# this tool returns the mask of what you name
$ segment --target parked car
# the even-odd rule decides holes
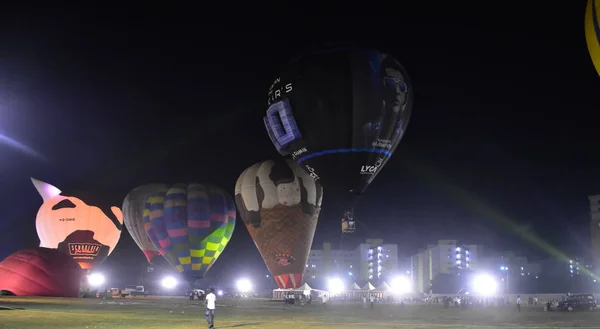
[[[572,295],[567,297],[565,301],[559,302],[556,310],[565,310],[571,312],[577,310],[594,310],[597,306],[595,298],[592,294],[578,294],[576,295]]]
[[[146,291],[144,286],[140,285],[127,285],[124,290],[121,291],[121,297],[124,297],[123,298],[128,296],[132,297],[137,296],[147,296],[148,292]]]

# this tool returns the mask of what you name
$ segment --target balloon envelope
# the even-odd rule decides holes
[[[268,161],[255,164],[244,171],[237,180],[235,191],[235,200],[243,221],[255,243],[267,267],[280,288],[296,288],[302,285],[302,280],[315,232],[322,199],[322,188],[319,183],[314,181],[301,167],[292,160]]]
[[[202,278],[215,262],[229,242],[235,228],[236,212],[234,203],[230,195],[222,189],[211,185],[189,184],[177,184],[167,189],[159,191],[148,199],[144,213],[144,219],[148,235],[159,251],[167,260],[173,266],[184,275],[186,279],[192,283],[196,278]]]
[[[587,43],[591,58],[596,69],[599,75],[600,73],[600,0],[588,0],[585,17],[585,30]]]
[[[32,182],[42,197],[44,202],[38,211],[36,218],[36,228],[41,247],[57,249],[71,256],[84,269],[88,270],[100,263],[113,251],[119,240],[122,229],[123,221],[121,210],[115,206],[104,209],[88,204],[83,200],[73,196],[63,196],[59,189],[49,184],[32,178]]]
[[[122,210],[124,223],[128,231],[135,242],[142,251],[146,257],[148,262],[151,262],[151,259],[159,254],[158,250],[151,241],[146,231],[144,224],[144,211],[148,198],[158,192],[167,188],[167,184],[146,184],[138,187],[132,190],[124,199]]]
[[[11,255],[0,263],[0,290],[7,290],[18,296],[41,296],[64,297],[77,297],[79,292],[81,275],[81,269],[77,263],[67,255],[54,249],[42,248],[35,248],[21,250]]]
[[[357,49],[330,49],[297,58],[285,67],[269,89],[268,108],[264,121],[268,133],[276,149],[283,155],[288,155],[304,167],[314,179],[320,180],[326,189],[341,188],[350,198],[364,191],[388,160],[398,145],[406,129],[412,108],[412,88],[406,71],[391,55],[373,50]]]

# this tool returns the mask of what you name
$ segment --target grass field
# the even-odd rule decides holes
[[[376,304],[374,310],[364,309],[359,304],[334,304],[323,310],[322,305],[286,306],[278,302],[245,300],[241,301],[219,300],[217,304],[216,328],[236,328],[247,329],[254,328],[277,329],[291,328],[296,329],[308,328],[312,329],[363,328],[433,329],[440,328],[452,329],[457,328],[481,329],[490,328],[537,328],[541,329],[600,328],[600,311],[567,313],[563,312],[544,312],[541,307],[524,307],[521,313],[517,313],[515,307],[458,309],[454,308],[444,309],[440,306],[408,305],[403,309],[394,304]],[[203,318],[203,303],[180,298],[145,298],[106,300],[91,299],[0,297],[0,305],[14,310],[0,310],[0,329],[26,329],[133,329],[162,328],[169,329],[192,328],[206,328]]]

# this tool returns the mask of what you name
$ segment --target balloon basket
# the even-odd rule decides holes
[[[342,232],[345,233],[351,233],[355,231],[355,222],[354,220],[350,218],[344,217],[342,220],[341,224]]]

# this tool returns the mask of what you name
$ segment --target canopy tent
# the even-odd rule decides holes
[[[385,282],[382,283],[382,284],[378,286],[375,290],[379,292],[388,292],[392,290],[390,286]]]
[[[375,287],[369,282],[361,289],[364,291],[370,291],[375,290]]]
[[[349,290],[359,290],[361,289],[359,285],[358,287],[358,285],[356,282],[352,284],[349,288]]]
[[[315,289],[311,287],[306,283],[301,286],[296,288],[282,289],[274,289],[273,292],[272,298],[275,299],[283,300],[286,294],[292,293],[297,296],[299,295],[303,295],[307,297],[311,295],[312,292],[316,293],[320,296],[324,294],[328,294],[328,292],[321,290]]]
[[[303,285],[299,287],[294,289],[295,290],[299,290],[304,291],[308,290],[309,291],[314,289],[312,288],[306,283],[303,284]]]
[[[388,298],[392,296],[393,296],[393,292],[392,288],[386,283],[384,282],[378,286],[375,290],[372,291],[375,293],[377,293],[379,298]]]

